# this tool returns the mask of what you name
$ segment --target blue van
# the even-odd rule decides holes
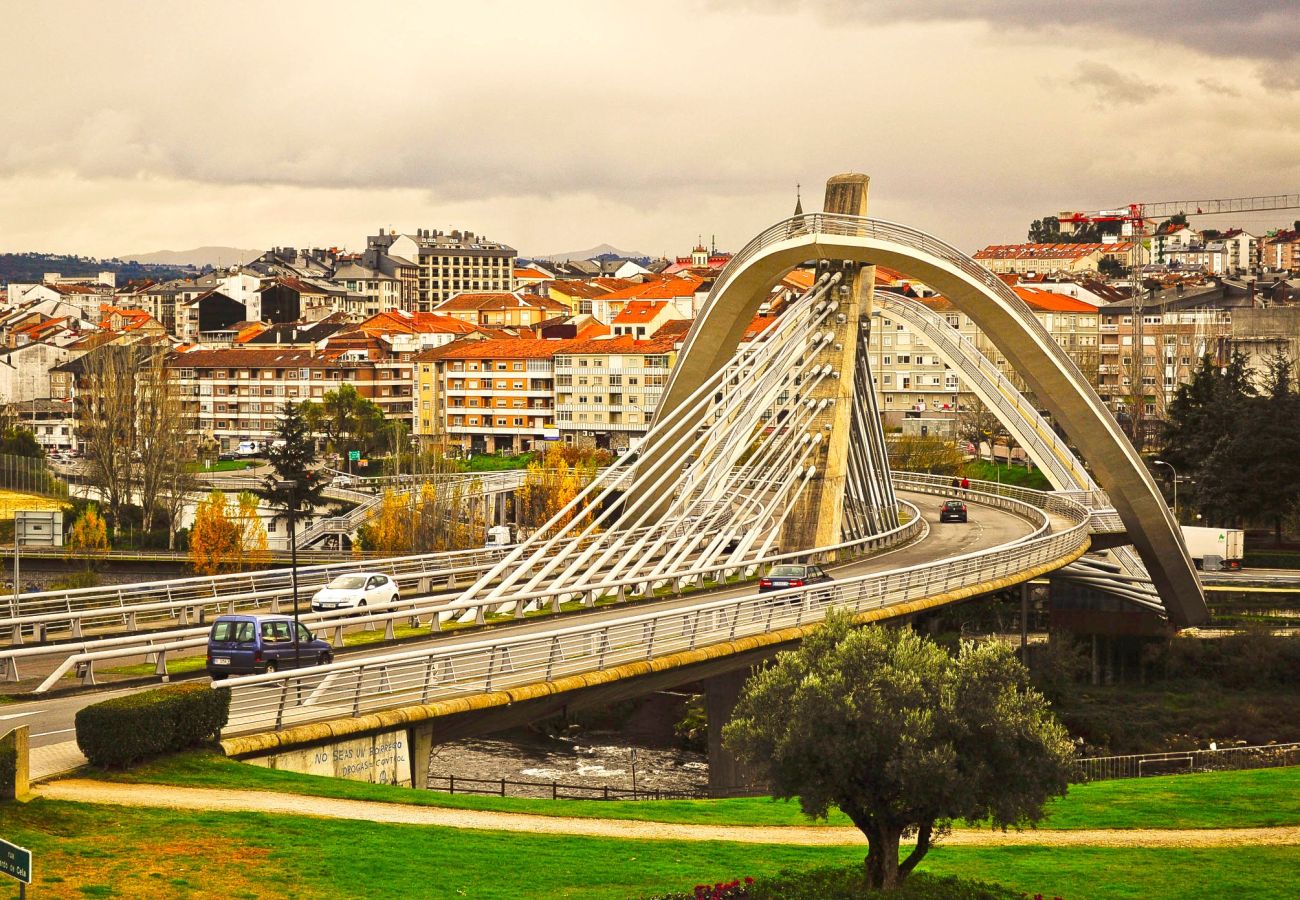
[[[231,674],[259,674],[295,668],[295,657],[293,637],[294,620],[291,616],[277,615],[246,614],[242,615],[221,615],[214,622],[209,634],[207,649],[206,669],[214,680],[220,680]],[[326,641],[316,639],[312,633],[299,623],[297,666],[325,665],[333,660],[333,650]]]

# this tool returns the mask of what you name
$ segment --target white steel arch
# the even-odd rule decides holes
[[[763,298],[787,271],[809,260],[842,260],[887,266],[923,280],[971,317],[1013,365],[1083,453],[1111,498],[1156,587],[1172,622],[1179,626],[1201,623],[1208,618],[1204,595],[1175,523],[1148,472],[1091,385],[1027,307],[1006,284],[964,254],[932,236],[906,226],[866,217],[815,213],[783,220],[757,236],[724,269],[688,336],[657,410],[657,417],[671,416],[697,386],[726,366]],[[675,463],[648,448],[641,467],[652,472]],[[675,428],[685,430],[695,425],[684,420]]]

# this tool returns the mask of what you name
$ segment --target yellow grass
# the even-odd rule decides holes
[[[12,520],[16,510],[57,510],[63,508],[66,504],[60,500],[2,489],[0,489],[0,520]]]

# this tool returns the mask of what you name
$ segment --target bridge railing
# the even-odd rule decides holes
[[[489,612],[510,608],[521,619],[527,604],[549,604],[555,612],[566,598],[582,597],[584,605],[592,606],[600,596],[614,595],[620,600],[668,585],[675,594],[710,581],[719,586],[744,568],[750,575],[758,565],[779,562],[826,563],[845,560],[914,538],[923,526],[918,509],[907,503],[912,519],[890,532],[826,547],[780,553],[740,563],[724,563],[674,572],[650,581],[643,575],[616,581],[597,581],[548,591],[538,591],[485,602],[477,600],[447,603],[458,577],[481,574],[502,551],[472,551],[489,557],[471,562],[449,559],[465,552],[443,555],[443,568],[427,569],[428,556],[385,561],[414,565],[414,570],[394,575],[394,579],[424,579],[421,589],[430,590],[435,579],[445,579],[446,592],[412,602],[404,599],[394,608],[375,607],[361,618],[350,613],[306,613],[301,618],[307,624],[334,630],[335,645],[341,645],[343,626],[383,626],[389,639],[394,636],[395,622],[429,615],[435,631],[442,620],[462,616],[483,624]],[[0,619],[0,627],[9,626],[17,636],[23,628],[46,629],[70,623],[72,642],[0,650],[4,677],[16,682],[21,661],[39,657],[64,656],[64,661],[37,691],[48,689],[76,664],[85,682],[93,683],[95,661],[158,653],[161,675],[166,653],[191,649],[206,631],[200,626],[207,614],[258,609],[270,600],[272,611],[291,594],[288,586],[269,593],[256,591],[127,604],[118,607],[72,612],[59,611],[16,619]],[[1052,504],[1052,494],[977,481],[980,502],[1012,509],[1032,520],[1036,510]],[[118,618],[131,630],[153,617],[180,623],[179,629],[81,641],[85,626]],[[899,486],[941,494],[948,491],[940,477],[896,472]],[[1046,531],[1048,523],[1044,516],[1031,537]],[[300,596],[312,587],[300,581]]]
[[[524,594],[493,600],[448,600],[461,595],[452,591],[459,575],[478,575],[487,567],[444,570],[447,592],[414,600],[400,600],[395,604],[373,604],[363,616],[349,610],[300,614],[300,620],[307,625],[334,631],[334,646],[343,646],[343,628],[384,626],[386,639],[394,639],[396,622],[406,619],[416,626],[422,617],[429,616],[431,630],[438,631],[443,621],[458,617],[485,625],[489,612],[513,611],[515,618],[524,618],[526,603],[548,602],[553,613],[560,612],[561,603],[570,598],[582,598],[583,606],[594,606],[598,598],[611,595],[620,601],[652,592],[666,583],[676,595],[711,578],[720,587],[740,569],[752,571],[762,564],[783,561],[816,561],[866,553],[911,539],[924,527],[918,511],[908,503],[914,518],[894,530],[856,541],[810,551],[797,551],[741,562],[700,567],[651,579],[644,575]],[[0,673],[10,681],[19,680],[19,662],[38,657],[61,656],[65,658],[33,693],[48,691],[75,666],[84,684],[95,684],[94,667],[97,662],[149,655],[157,664],[158,675],[166,675],[166,654],[193,650],[204,643],[207,627],[194,627],[175,630],[101,638],[91,641],[12,648],[0,652]],[[182,624],[192,615],[201,623],[207,610],[234,611],[235,607],[226,605],[232,600],[252,602],[254,598],[227,598],[181,608]]]
[[[542,633],[494,637],[462,646],[429,648],[279,673],[238,678],[226,682],[233,694],[228,734],[286,726],[534,684],[652,660],[746,637],[799,627],[820,621],[831,606],[864,613],[949,592],[964,592],[1068,561],[1086,550],[1088,510],[1069,501],[1059,501],[1058,511],[1076,523],[1059,533],[1041,532],[1034,538],[957,557],[790,590],[709,601],[687,607],[627,615],[608,622],[560,626]]]

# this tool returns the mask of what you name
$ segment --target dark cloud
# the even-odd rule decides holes
[[[774,11],[814,8],[831,19],[884,25],[894,22],[975,21],[1005,28],[1047,32],[1081,27],[1107,30],[1157,44],[1178,44],[1212,56],[1242,57],[1257,61],[1267,68],[1276,63],[1280,68],[1300,55],[1300,15],[1294,0],[1075,0],[1071,2],[1044,2],[1040,0],[792,0],[713,0],[722,5],[757,7]],[[1276,83],[1291,81],[1283,69]]]
[[[1098,100],[1103,104],[1117,104],[1138,105],[1150,102],[1160,89],[1159,85],[1123,73],[1111,65],[1089,60],[1076,65],[1075,76],[1068,82],[1074,86],[1090,89],[1096,92]]]
[[[1233,98],[1237,98],[1241,96],[1241,91],[1234,87],[1225,84],[1213,78],[1197,78],[1196,83],[1207,92],[1221,96]]]

